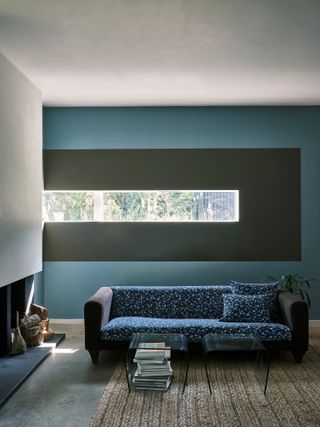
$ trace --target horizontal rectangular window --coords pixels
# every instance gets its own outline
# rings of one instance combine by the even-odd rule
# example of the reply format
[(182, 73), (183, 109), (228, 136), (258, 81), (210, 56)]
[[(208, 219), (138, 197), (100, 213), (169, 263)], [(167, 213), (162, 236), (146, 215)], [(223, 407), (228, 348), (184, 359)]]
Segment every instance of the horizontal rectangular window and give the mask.
[(47, 222), (82, 221), (139, 222), (239, 222), (239, 190), (208, 190), (204, 191), (100, 191), (74, 192), (44, 191), (43, 196), (43, 220)]

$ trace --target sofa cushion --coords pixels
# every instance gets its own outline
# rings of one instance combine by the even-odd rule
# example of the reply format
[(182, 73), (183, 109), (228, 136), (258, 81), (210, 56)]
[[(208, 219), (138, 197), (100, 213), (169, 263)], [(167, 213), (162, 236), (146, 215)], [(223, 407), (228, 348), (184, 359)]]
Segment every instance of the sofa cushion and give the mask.
[(280, 284), (276, 280), (275, 282), (259, 283), (246, 283), (231, 281), (230, 285), (231, 285), (233, 294), (250, 295), (264, 295), (269, 294), (272, 301), (270, 315), (270, 320), (277, 323), (283, 323), (283, 318), (280, 307), (278, 299), (278, 292)]
[(224, 334), (237, 333), (244, 333), (253, 334), (263, 341), (289, 341), (293, 338), (289, 327), (283, 324), (267, 323), (232, 323), (222, 322), (217, 319), (174, 319), (170, 318), (166, 319), (160, 318), (134, 317), (119, 317), (112, 320), (101, 330), (100, 335), (102, 340), (121, 341), (130, 341), (132, 334), (136, 332), (175, 333), (184, 333), (189, 342), (199, 342), (206, 333), (220, 333)]
[(231, 281), (230, 286), (231, 284), (233, 294), (250, 295), (261, 295), (267, 293), (273, 293), (275, 296), (279, 287), (279, 282), (259, 283), (244, 283), (233, 281)]
[(250, 322), (254, 323), (258, 322), (262, 323), (269, 322), (270, 318), (270, 308), (272, 303), (272, 299), (269, 294), (265, 295), (242, 295), (231, 294), (227, 295), (224, 295), (224, 308), (223, 317), (219, 320), (226, 322)]
[(126, 316), (156, 317), (159, 318), (218, 318), (222, 316), (223, 310), (223, 294), (231, 293), (231, 286), (226, 286), (219, 285), (215, 286), (117, 286), (112, 287), (113, 293), (111, 312), (110, 318)]
[(236, 295), (233, 294), (229, 295), (224, 295), (224, 303), (223, 316), (220, 320), (224, 322), (250, 322), (254, 323), (258, 322), (263, 323), (270, 321), (270, 309), (272, 302), (272, 298), (268, 295)]

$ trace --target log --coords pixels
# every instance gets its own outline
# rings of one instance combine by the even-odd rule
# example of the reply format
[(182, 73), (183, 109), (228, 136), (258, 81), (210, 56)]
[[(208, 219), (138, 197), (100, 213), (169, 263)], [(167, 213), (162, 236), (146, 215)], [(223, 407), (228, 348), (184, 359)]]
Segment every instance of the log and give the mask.
[(31, 304), (30, 309), (30, 314), (36, 314), (41, 318), (39, 319), (44, 320), (48, 318), (48, 309), (42, 306), (35, 304)]

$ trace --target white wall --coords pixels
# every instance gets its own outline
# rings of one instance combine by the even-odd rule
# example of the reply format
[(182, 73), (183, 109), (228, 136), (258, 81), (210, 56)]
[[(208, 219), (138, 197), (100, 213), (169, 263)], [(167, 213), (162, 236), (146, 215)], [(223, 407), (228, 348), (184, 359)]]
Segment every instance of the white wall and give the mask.
[(5, 57), (0, 53), (0, 287), (42, 270), (42, 233), (41, 210), (41, 191), (43, 187), (42, 170), (42, 99), (40, 91)]

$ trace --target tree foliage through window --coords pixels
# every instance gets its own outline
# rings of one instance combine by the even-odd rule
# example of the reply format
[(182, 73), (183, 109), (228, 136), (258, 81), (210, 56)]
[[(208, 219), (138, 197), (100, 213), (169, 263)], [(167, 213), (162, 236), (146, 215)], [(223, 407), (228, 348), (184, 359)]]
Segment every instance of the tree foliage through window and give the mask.
[[(238, 221), (238, 190), (228, 191), (145, 191), (137, 192), (133, 191), (121, 192), (44, 192), (43, 201), (44, 221), (93, 221), (97, 216), (95, 211), (101, 204), (102, 208), (101, 219), (105, 221), (228, 221)], [(101, 198), (101, 203), (96, 203), (97, 196)]]

